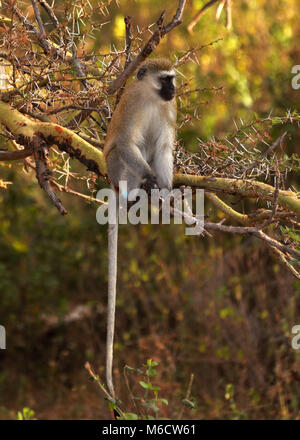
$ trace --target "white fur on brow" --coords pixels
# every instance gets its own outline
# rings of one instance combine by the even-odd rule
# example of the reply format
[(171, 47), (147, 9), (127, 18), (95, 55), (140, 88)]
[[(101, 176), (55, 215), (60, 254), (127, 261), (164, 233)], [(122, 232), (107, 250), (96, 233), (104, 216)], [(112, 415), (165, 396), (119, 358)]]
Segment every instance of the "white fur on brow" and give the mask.
[(172, 69), (173, 70), (167, 71), (163, 70), (158, 72), (160, 76), (161, 75), (173, 75), (175, 76), (176, 74), (174, 70)]
[(160, 90), (161, 86), (161, 84), (159, 81), (159, 76), (164, 76), (162, 75), (169, 76), (174, 76), (174, 78), (172, 79), (174, 86), (175, 84), (175, 78), (176, 74), (174, 70), (173, 69), (169, 71), (162, 70), (154, 73), (150, 73), (145, 77), (144, 81), (148, 81), (153, 87), (156, 90)]

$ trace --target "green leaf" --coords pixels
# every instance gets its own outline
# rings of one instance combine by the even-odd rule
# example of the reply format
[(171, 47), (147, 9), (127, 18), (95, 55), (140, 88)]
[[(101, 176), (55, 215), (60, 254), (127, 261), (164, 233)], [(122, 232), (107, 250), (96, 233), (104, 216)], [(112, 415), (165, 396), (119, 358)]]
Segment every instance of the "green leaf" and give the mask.
[(138, 420), (138, 415), (134, 413), (124, 413), (125, 420)]
[(187, 399), (183, 399), (182, 402), (183, 405), (190, 408), (194, 409), (196, 408), (196, 404), (192, 401)]
[(154, 367), (158, 365), (158, 362), (153, 361), (150, 359), (148, 360), (147, 361), (147, 366), (150, 367)]
[(146, 371), (146, 375), (149, 377), (153, 377), (156, 376), (157, 372), (156, 370), (152, 368), (148, 368)]
[(151, 384), (150, 383), (148, 388), (152, 390), (153, 391), (159, 391), (161, 388), (158, 386), (154, 386)]
[(152, 401), (148, 401), (141, 404), (142, 407), (148, 409), (148, 408), (153, 410), (154, 412), (158, 412), (159, 410), (159, 409), (156, 405), (154, 401), (150, 400)]
[(151, 389), (151, 385), (149, 382), (149, 384), (143, 381), (139, 381), (139, 383), (143, 388), (147, 389)]
[(168, 406), (168, 400), (164, 398), (161, 398), (158, 400)]

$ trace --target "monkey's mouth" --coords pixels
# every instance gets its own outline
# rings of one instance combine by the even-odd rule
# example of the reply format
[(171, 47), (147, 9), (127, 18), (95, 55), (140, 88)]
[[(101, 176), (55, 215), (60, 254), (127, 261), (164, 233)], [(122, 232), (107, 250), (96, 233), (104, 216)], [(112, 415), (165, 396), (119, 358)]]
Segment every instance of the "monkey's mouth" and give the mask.
[(174, 89), (170, 89), (166, 90), (161, 90), (161, 94), (160, 92), (162, 98), (166, 101), (168, 101), (172, 100), (175, 96), (175, 89), (173, 90)]

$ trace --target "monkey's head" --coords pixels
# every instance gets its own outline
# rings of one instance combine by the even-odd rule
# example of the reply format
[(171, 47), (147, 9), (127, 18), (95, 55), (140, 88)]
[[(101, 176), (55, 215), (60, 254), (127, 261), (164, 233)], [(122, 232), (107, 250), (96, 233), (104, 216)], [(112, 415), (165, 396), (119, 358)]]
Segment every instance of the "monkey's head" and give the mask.
[(144, 62), (139, 69), (137, 73), (137, 79), (140, 81), (144, 81), (150, 86), (149, 89), (154, 92), (155, 96), (159, 95), (161, 99), (165, 101), (169, 101), (173, 99), (176, 91), (174, 82), (175, 76), (175, 72), (173, 68), (172, 63), (166, 59), (163, 58), (159, 59), (151, 59)]

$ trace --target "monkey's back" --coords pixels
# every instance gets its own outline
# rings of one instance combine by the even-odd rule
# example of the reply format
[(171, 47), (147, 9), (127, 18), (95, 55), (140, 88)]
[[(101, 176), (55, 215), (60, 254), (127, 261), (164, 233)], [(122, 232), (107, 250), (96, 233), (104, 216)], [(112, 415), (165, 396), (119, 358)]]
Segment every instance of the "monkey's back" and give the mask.
[(145, 102), (146, 97), (142, 87), (137, 80), (136, 80), (126, 86), (120, 101), (113, 114), (110, 122), (108, 128), (103, 153), (106, 158), (113, 147), (116, 140), (117, 140), (118, 136), (127, 137), (126, 133), (131, 133), (132, 124), (136, 124), (141, 118), (141, 113), (145, 111), (145, 105), (141, 104)]

